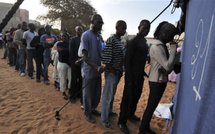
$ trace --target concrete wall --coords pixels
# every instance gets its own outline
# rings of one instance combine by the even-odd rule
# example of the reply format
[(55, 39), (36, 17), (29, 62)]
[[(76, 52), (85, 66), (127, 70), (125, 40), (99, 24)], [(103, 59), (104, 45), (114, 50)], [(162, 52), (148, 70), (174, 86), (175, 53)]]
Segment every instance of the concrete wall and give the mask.
[[(6, 27), (3, 30), (3, 31), (8, 30), (12, 27), (16, 28), (18, 24), (22, 22), (23, 21), (29, 22), (29, 14), (28, 10), (22, 9), (18, 9), (17, 11), (8, 23)], [(13, 5), (13, 4), (4, 3), (0, 2), (0, 22), (2, 22), (2, 21), (6, 15)]]

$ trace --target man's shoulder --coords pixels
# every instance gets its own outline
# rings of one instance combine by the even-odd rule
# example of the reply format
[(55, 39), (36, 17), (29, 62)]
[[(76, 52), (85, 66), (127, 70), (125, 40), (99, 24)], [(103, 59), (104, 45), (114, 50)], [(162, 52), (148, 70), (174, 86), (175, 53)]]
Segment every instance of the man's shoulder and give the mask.
[(83, 32), (82, 36), (88, 36), (92, 35), (92, 34), (91, 30), (86, 30), (88, 31)]

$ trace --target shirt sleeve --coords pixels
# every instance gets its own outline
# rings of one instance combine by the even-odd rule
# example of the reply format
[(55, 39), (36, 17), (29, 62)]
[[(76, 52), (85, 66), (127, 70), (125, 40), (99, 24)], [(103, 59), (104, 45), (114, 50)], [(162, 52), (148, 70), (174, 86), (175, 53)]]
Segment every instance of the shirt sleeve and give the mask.
[(81, 38), (81, 42), (79, 47), (78, 54), (79, 57), (83, 57), (83, 55), (82, 51), (85, 50), (88, 52), (89, 48), (88, 38), (87, 34), (84, 33)]
[(27, 32), (25, 32), (24, 31), (23, 36), (22, 38), (26, 40), (27, 36)]
[(170, 72), (172, 68), (174, 63), (174, 60), (176, 52), (176, 45), (171, 45), (170, 48), (170, 54), (168, 60), (165, 53), (165, 51), (162, 47), (161, 45), (152, 45), (150, 49), (150, 57), (154, 58), (168, 73), (169, 70)]
[(110, 37), (106, 42), (106, 45), (103, 51), (102, 58), (103, 65), (104, 64), (110, 64), (112, 60), (112, 53), (113, 45), (113, 41)]

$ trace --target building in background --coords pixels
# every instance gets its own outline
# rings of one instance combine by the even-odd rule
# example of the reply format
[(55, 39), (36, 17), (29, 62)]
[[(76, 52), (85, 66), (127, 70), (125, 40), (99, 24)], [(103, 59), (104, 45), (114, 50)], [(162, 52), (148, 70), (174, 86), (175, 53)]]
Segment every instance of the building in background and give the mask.
[[(3, 31), (8, 30), (12, 27), (16, 28), (18, 24), (24, 22), (22, 21), (26, 21), (28, 24), (29, 20), (29, 11), (25, 9), (18, 9), (17, 12), (16, 12), (8, 23), (6, 27), (3, 30)], [(4, 3), (0, 2), (0, 24), (4, 18), (13, 5), (14, 4)]]

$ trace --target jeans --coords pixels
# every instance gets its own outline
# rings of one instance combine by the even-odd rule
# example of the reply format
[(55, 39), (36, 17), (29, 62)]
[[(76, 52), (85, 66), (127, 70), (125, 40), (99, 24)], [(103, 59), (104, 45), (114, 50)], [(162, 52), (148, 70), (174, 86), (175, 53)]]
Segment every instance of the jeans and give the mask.
[(101, 118), (102, 122), (108, 122), (109, 120), (109, 114), (112, 110), (114, 97), (115, 95), (118, 83), (119, 83), (120, 77), (118, 74), (108, 73), (106, 73), (105, 76), (105, 82), (102, 98), (102, 105)]
[(43, 73), (44, 81), (48, 81), (48, 67), (50, 63), (51, 59), (51, 50), (48, 48), (46, 48), (43, 53), (43, 62), (44, 68)]
[(16, 49), (16, 57), (15, 70), (19, 70), (20, 69), (19, 60), (19, 51), (20, 50)]
[(89, 117), (89, 119), (92, 115), (92, 110), (95, 110), (97, 107), (99, 103), (101, 95), (101, 77), (96, 77), (98, 78), (83, 78), (83, 83), (82, 87), (83, 89), (83, 100), (84, 112), (85, 116)]
[[(70, 88), (71, 78), (71, 69), (69, 65), (65, 63), (63, 63), (59, 61), (58, 60), (57, 68), (60, 80), (60, 90), (61, 92), (65, 92), (67, 88)], [(68, 83), (67, 85), (67, 81), (68, 79)]]
[(26, 65), (26, 49), (19, 49), (19, 61), (20, 73), (25, 73)]

